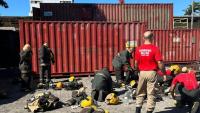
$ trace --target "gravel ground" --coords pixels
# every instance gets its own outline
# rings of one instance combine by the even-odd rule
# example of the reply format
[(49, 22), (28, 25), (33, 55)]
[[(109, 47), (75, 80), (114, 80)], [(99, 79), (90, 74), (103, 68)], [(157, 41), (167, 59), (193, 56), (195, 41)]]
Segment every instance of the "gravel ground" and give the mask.
[[(25, 109), (24, 108), (25, 103), (26, 105), (26, 100), (31, 97), (34, 93), (42, 92), (46, 90), (36, 90), (35, 92), (27, 94), (23, 93), (19, 91), (19, 86), (17, 85), (12, 85), (9, 92), (9, 98), (1, 100), (0, 101), (0, 113), (25, 113), (29, 112)], [(154, 112), (157, 113), (186, 113), (186, 108), (174, 108), (174, 101), (168, 97), (163, 97), (163, 99), (164, 101), (157, 102), (157, 104)], [(132, 104), (122, 103), (118, 105), (106, 105), (105, 103), (101, 102), (97, 103), (99, 104), (101, 108), (103, 108), (107, 110), (111, 113), (134, 113), (135, 111), (135, 100), (131, 103)], [(60, 90), (55, 90), (49, 89), (53, 94), (59, 97), (62, 102), (64, 102), (70, 99), (72, 91), (68, 91), (64, 89)], [(76, 113), (81, 111), (81, 108), (72, 109), (71, 107), (64, 107), (50, 111), (47, 111), (47, 113)], [(83, 82), (84, 86), (88, 87), (87, 88), (86, 90), (87, 94), (90, 94), (91, 90), (91, 82), (92, 76), (91, 78), (87, 77), (84, 77), (79, 81)], [(145, 109), (146, 105), (145, 103), (142, 109), (142, 113), (145, 113)], [(53, 81), (57, 81), (64, 80), (66, 79), (53, 79)], [(123, 94), (118, 97), (123, 98), (124, 95)], [(116, 89), (119, 91), (123, 91), (123, 89)]]

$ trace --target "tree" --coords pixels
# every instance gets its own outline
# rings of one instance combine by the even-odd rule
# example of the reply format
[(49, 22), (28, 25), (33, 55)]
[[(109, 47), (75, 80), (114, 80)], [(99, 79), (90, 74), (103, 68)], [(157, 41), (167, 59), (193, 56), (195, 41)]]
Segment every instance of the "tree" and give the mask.
[(6, 8), (8, 8), (8, 4), (3, 0), (0, 0), (0, 5)]
[[(196, 15), (200, 15), (200, 2), (194, 2), (193, 5), (194, 10), (193, 8), (194, 11), (193, 14)], [(184, 10), (185, 12), (184, 16), (185, 15), (191, 15), (192, 13), (192, 5), (189, 5), (187, 9)]]

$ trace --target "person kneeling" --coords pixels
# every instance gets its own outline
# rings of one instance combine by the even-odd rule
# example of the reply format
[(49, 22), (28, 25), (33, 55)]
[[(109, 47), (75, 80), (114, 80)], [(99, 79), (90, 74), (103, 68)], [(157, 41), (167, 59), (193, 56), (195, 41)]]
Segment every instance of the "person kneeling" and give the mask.
[(93, 99), (97, 101), (103, 102), (104, 101), (106, 96), (110, 93), (111, 93), (112, 89), (112, 79), (110, 74), (108, 70), (108, 68), (104, 68), (96, 72), (93, 80), (92, 81), (92, 92), (91, 94)]
[(187, 67), (183, 67), (182, 69), (182, 73), (181, 73), (174, 78), (172, 82), (172, 84), (170, 88), (170, 92), (171, 92), (173, 98), (177, 101), (176, 105), (177, 107), (181, 107), (187, 104), (193, 108), (190, 110), (194, 111), (194, 109), (198, 110), (198, 106), (195, 106), (198, 104), (199, 106), (199, 100), (198, 102), (200, 92), (199, 88), (199, 84), (198, 83), (194, 72), (192, 71), (188, 71)]

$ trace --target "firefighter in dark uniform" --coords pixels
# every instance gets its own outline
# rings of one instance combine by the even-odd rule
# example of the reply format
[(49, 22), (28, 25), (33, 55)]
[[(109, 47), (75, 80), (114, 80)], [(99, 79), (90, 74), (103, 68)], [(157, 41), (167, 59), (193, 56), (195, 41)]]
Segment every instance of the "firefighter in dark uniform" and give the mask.
[(19, 68), (21, 72), (21, 87), (22, 91), (26, 91), (31, 90), (30, 87), (31, 80), (31, 76), (32, 72), (31, 73), (32, 66), (31, 62), (32, 54), (31, 48), (29, 44), (26, 44), (23, 48), (21, 52), (20, 53), (20, 59)]
[[(133, 70), (132, 69), (130, 65), (130, 59), (134, 58), (132, 56), (132, 52), (136, 49), (134, 48), (138, 45), (137, 44), (136, 42), (127, 42), (126, 45), (126, 50), (119, 52), (114, 58), (112, 62), (115, 72), (117, 83), (120, 84), (125, 82), (125, 84), (128, 84), (128, 82), (130, 79), (130, 75)], [(124, 76), (124, 72), (126, 72), (126, 79)]]
[(106, 96), (107, 96), (107, 94), (111, 93), (112, 89), (113, 89), (112, 86), (112, 79), (110, 74), (108, 70), (108, 68), (102, 68), (102, 69), (96, 72), (94, 78), (92, 82), (92, 94), (91, 94), (93, 99), (95, 99), (95, 100), (103, 102), (104, 101)]
[[(54, 59), (54, 55), (50, 48), (49, 48), (47, 43), (44, 43), (40, 49), (39, 50), (39, 54), (40, 70), (40, 81), (39, 86), (46, 84), (44, 83), (46, 82), (48, 84), (51, 80), (51, 63), (53, 63), (53, 65), (55, 61)], [(46, 81), (44, 79), (44, 75), (46, 75)]]

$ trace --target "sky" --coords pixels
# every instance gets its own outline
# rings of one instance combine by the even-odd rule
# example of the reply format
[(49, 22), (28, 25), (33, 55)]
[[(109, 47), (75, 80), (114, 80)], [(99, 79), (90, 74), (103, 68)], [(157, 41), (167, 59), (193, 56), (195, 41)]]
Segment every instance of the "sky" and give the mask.
[[(30, 8), (29, 1), (30, 0), (5, 0), (8, 4), (9, 8), (6, 8), (0, 7), (0, 16), (28, 16)], [(189, 4), (191, 4), (191, 2), (192, 0), (125, 0), (125, 3), (173, 3), (174, 9), (174, 16), (180, 16), (184, 15), (184, 11), (182, 10), (186, 9)], [(75, 3), (118, 3), (118, 0), (74, 0)], [(200, 1), (200, 0), (193, 0), (195, 1)]]

